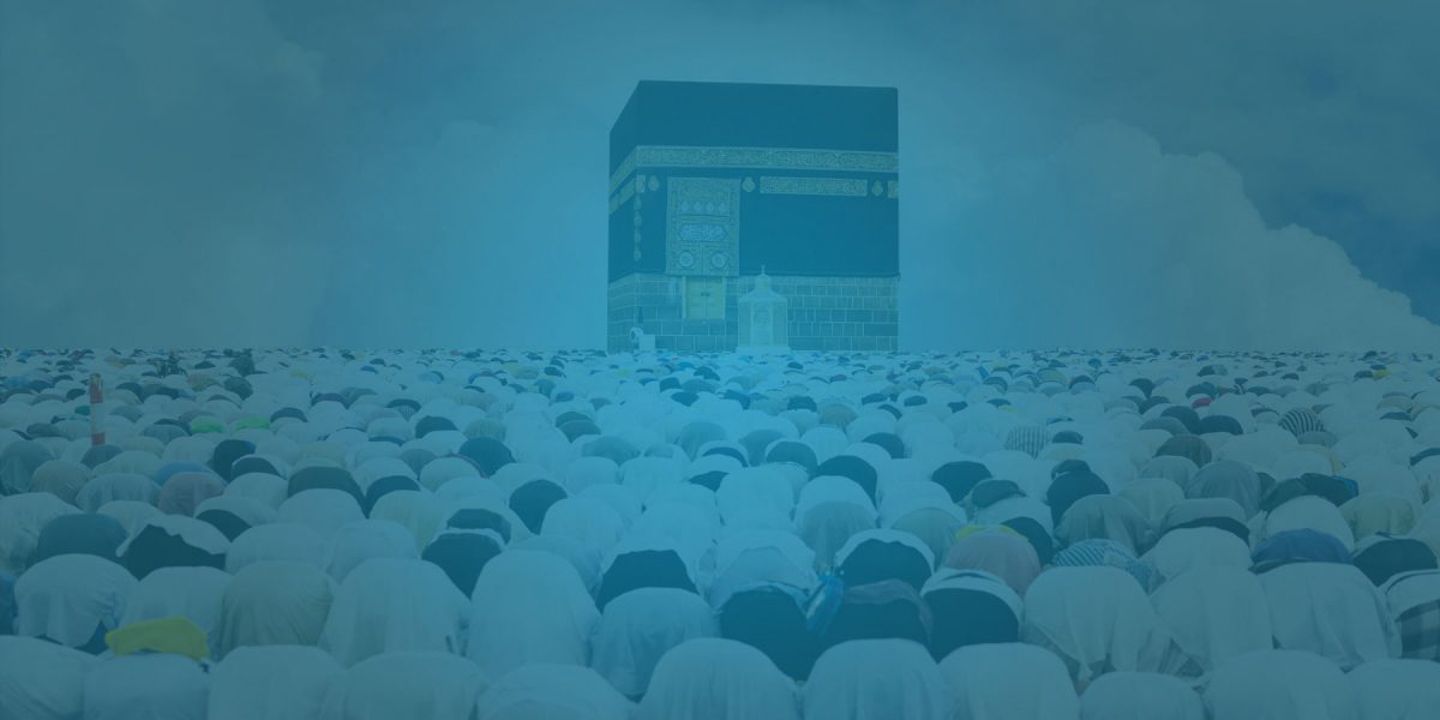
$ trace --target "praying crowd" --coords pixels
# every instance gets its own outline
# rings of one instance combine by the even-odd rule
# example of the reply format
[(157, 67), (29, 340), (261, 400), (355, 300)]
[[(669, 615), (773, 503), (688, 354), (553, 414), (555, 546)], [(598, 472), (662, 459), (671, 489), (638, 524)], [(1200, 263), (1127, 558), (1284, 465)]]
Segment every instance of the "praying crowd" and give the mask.
[(0, 351), (0, 720), (1426, 720), (1440, 713), (1440, 358), (1405, 354), (1210, 353), (1149, 350), (952, 353), (616, 354), (593, 352), (321, 350)]

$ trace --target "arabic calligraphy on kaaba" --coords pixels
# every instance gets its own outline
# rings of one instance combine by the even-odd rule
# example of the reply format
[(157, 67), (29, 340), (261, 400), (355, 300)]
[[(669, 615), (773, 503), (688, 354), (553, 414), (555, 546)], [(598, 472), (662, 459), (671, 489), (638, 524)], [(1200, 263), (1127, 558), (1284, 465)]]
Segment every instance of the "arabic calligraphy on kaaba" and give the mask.
[(738, 272), (740, 180), (734, 178), (670, 177), (667, 181), (668, 204), (666, 242), (666, 265), (668, 274), (730, 276)]

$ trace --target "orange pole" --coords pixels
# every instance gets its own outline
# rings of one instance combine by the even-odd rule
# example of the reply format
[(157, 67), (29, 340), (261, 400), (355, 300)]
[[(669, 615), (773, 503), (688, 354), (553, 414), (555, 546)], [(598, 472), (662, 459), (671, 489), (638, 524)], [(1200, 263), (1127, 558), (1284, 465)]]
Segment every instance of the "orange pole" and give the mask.
[(105, 435), (102, 424), (103, 404), (103, 391), (102, 382), (99, 374), (95, 373), (90, 376), (89, 385), (89, 396), (92, 446), (99, 446), (105, 444)]

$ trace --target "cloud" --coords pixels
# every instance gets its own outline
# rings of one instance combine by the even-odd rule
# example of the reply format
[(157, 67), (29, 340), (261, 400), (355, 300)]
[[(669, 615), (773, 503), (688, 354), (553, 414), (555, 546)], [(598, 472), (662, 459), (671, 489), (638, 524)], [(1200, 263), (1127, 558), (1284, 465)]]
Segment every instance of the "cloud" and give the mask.
[(152, 0), (94, 6), (6, 3), (0, 16), (0, 259), (0, 344), (33, 346), (286, 344), (306, 342), (311, 334), (310, 310), (317, 301), (316, 273), (326, 254), (313, 234), (314, 218), (330, 211), (316, 182), (326, 182), (321, 140), (329, 123), (317, 99), (318, 59), (279, 35), (256, 5), (244, 3), (206, 4)]
[[(1111, 118), (1145, 129), (1172, 152), (1220, 154), (1243, 175), (1253, 201), (1270, 223), (1304, 225), (1339, 242), (1368, 276), (1410, 294), (1423, 315), (1440, 321), (1440, 287), (1429, 279), (1440, 262), (1440, 85), (1430, 80), (1440, 62), (1440, 45), (1432, 41), (1440, 7), (1426, 0), (1396, 0), (1382, 12), (1356, 13), (1354, 5), (1340, 0), (1274, 2), (1162, 0), (1142, 3), (1116, 3), (1105, 0), (1023, 0), (989, 5), (968, 17), (1006, 41), (1006, 49), (968, 55), (960, 48), (953, 55), (988, 63), (1002, 59), (1016, 74), (1040, 80), (1087, 120)], [(936, 36), (950, 32), (952, 24), (937, 21), (926, 26)]]
[[(1157, 344), (1351, 347), (1419, 342), (1433, 333), (1394, 295), (1370, 285), (1334, 243), (1288, 225), (1327, 228), (1366, 272), (1427, 299), (1423, 231), (1431, 221), (1440, 153), (1434, 141), (1435, 89), (1405, 82), (1432, 47), (1406, 14), (1375, 14), (1358, 27), (1349, 13), (1171, 2), (1119, 14), (1106, 3), (959, 4), (934, 0), (714, 4), (698, 1), (454, 3), (122, 0), (98, 8), (0, 1), (0, 345), (285, 344), (519, 346), (600, 346), (604, 333), (606, 133), (639, 78), (897, 85), (901, 100), (902, 341), (910, 347)], [(1316, 307), (1344, 321), (1321, 334), (1302, 313)], [(1299, 256), (1312, 281), (1287, 277), (1286, 252)], [(1355, 44), (1333, 42), (1336, 27), (1354, 30)], [(1137, 130), (1093, 129), (1106, 119)]]
[[(982, 194), (964, 199), (946, 231), (967, 239), (916, 281), (930, 287), (948, 283), (952, 321), (929, 337), (910, 337), (911, 343), (990, 347), (1164, 347), (1234, 349), (1440, 349), (1440, 328), (1412, 314), (1408, 299), (1363, 277), (1336, 243), (1297, 226), (1270, 228), (1247, 196), (1241, 176), (1219, 156), (1166, 154), (1152, 137), (1132, 127), (1112, 122), (1084, 126), (1053, 152), (1012, 163), (996, 172)], [(933, 307), (908, 308), (914, 314), (934, 312)]]

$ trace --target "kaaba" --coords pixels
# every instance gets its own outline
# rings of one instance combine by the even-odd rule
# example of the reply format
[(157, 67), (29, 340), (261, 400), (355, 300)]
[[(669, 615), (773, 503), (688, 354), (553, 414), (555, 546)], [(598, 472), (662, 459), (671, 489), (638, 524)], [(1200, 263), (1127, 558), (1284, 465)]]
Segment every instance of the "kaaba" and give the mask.
[(782, 335), (793, 350), (894, 351), (898, 342), (898, 99), (894, 88), (722, 83), (640, 81), (610, 133), (608, 305), (607, 345), (611, 351), (631, 350), (635, 328), (654, 339), (657, 350), (728, 351), (743, 345), (736, 313), (762, 273), (785, 302)]

